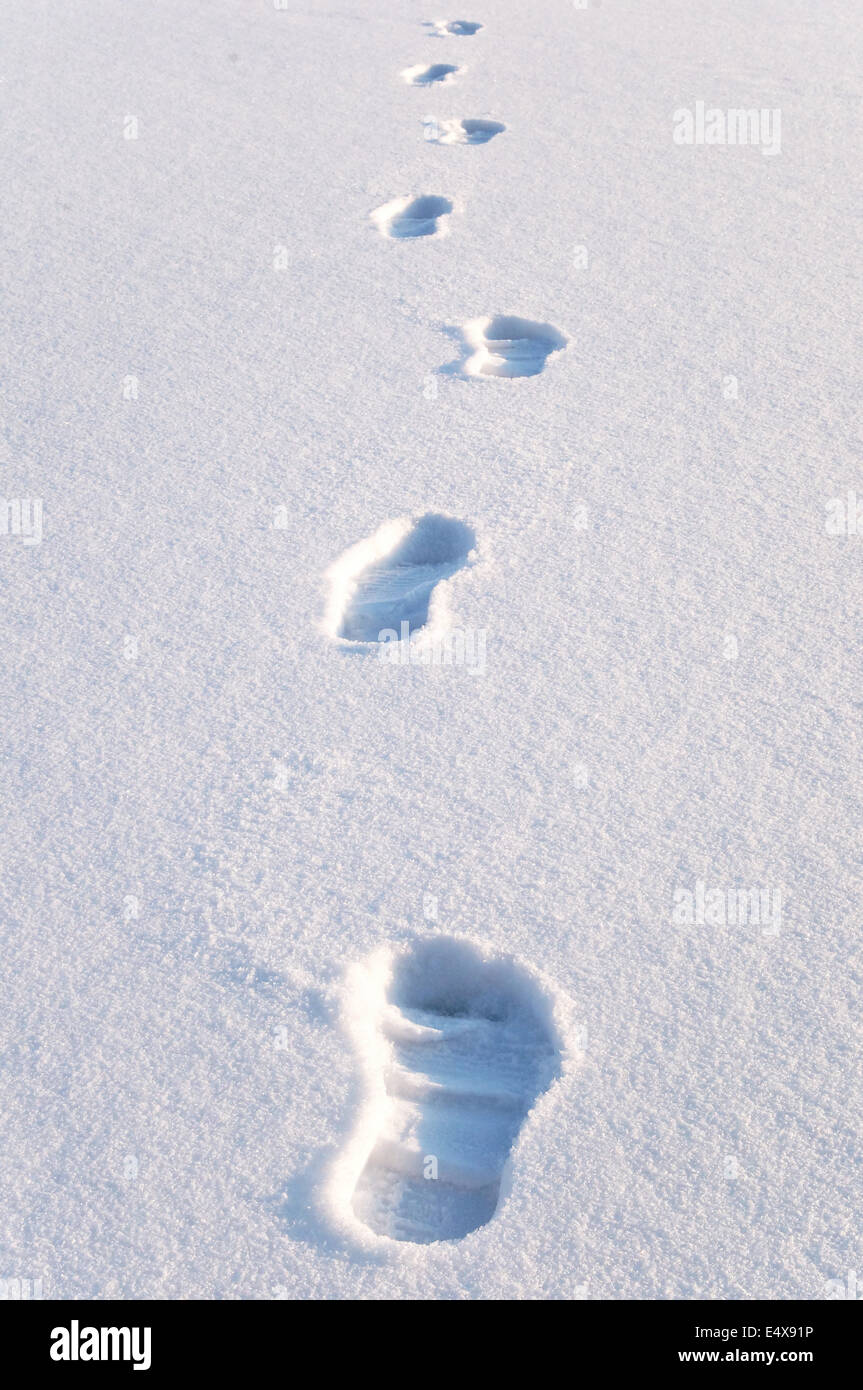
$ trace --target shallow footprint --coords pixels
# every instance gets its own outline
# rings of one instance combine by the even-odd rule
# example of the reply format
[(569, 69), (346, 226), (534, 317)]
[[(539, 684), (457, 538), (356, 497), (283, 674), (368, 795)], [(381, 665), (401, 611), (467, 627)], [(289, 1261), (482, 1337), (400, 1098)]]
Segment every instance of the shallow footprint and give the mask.
[(448, 120), (439, 125), (430, 117), (424, 124), (425, 130), (425, 138), (432, 143), (445, 144), (468, 144), (472, 145), (485, 144), (507, 128), (503, 122), (479, 118), (469, 118)]
[(438, 63), (427, 66), (420, 64), (402, 71), (401, 75), (404, 81), (411, 85), (418, 86), (426, 86), (438, 83), (450, 83), (456, 73), (464, 71), (460, 66), (451, 64)]
[(475, 532), (463, 522), (440, 514), (428, 513), (418, 518), (406, 518), (386, 523), (371, 537), (350, 548), (328, 572), (331, 590), (325, 626), (332, 637), (355, 643), (377, 643), (385, 631), (409, 636), (427, 625), (434, 588), (469, 563), (476, 541)]
[(394, 200), (373, 212), (371, 217), (383, 235), (393, 239), (408, 239), (421, 237), (446, 235), (448, 229), (445, 218), (453, 211), (453, 204), (443, 196), (423, 195), (415, 198), (406, 197)]
[(466, 118), (459, 123), (464, 134), (464, 143), (473, 144), (486, 143), (496, 135), (503, 132), (506, 128), (502, 122), (478, 118)]
[(384, 1069), (384, 1094), (376, 1101), (378, 1129), (350, 1200), (355, 1215), (376, 1234), (423, 1244), (461, 1238), (491, 1220), (498, 1205), (505, 1164), (533, 1103), (561, 1072), (560, 1046), (552, 1030), (550, 1001), (536, 980), (511, 959), (486, 957), (465, 941), (438, 938), (421, 942), (396, 960), (381, 998), (376, 1052)]
[(542, 372), (549, 356), (565, 348), (569, 342), (565, 335), (548, 323), (537, 322), (514, 316), (496, 316), (492, 318), (479, 318), (466, 324), (463, 331), (466, 345), (473, 350), (464, 366), (465, 374), (473, 376), (490, 376), (511, 378), (535, 376)]
[(473, 36), (484, 27), (482, 23), (464, 20), (439, 20), (426, 22), (426, 27), (430, 28), (433, 34), (440, 37), (457, 37)]

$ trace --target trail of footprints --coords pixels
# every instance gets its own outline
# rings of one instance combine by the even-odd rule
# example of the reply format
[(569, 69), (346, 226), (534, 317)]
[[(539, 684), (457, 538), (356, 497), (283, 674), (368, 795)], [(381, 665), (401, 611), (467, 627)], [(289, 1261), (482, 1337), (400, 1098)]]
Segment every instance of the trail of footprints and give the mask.
[[(535, 980), (513, 961), (486, 956), (464, 941), (440, 937), (419, 941), (389, 964), (375, 1001), (366, 987), (365, 1056), (374, 1060), (373, 1112), (360, 1120), (365, 1147), (348, 1195), (353, 1215), (377, 1235), (418, 1244), (460, 1239), (490, 1221), (498, 1205), (509, 1156), (534, 1102), (561, 1072), (560, 1049), (550, 1023), (551, 1003)], [(432, 621), (439, 587), (475, 558), (476, 537), (470, 527), (455, 518), (430, 513), (385, 523), (374, 535), (351, 547), (331, 568), (326, 631), (351, 651), (377, 645), (387, 631), (408, 640)], [(550, 358), (567, 347), (567, 338), (551, 324), (511, 315), (492, 315), (464, 324), (462, 375), (467, 378), (528, 378), (541, 374)], [(390, 241), (446, 236), (454, 203), (440, 194), (397, 197), (371, 213), (372, 224)], [(480, 117), (424, 121), (424, 139), (439, 145), (484, 145), (506, 130), (504, 122)], [(400, 76), (412, 87), (452, 84), (467, 69), (454, 63), (437, 62), (405, 69)], [(473, 38), (484, 26), (469, 20), (428, 21), (430, 38)]]
[[(550, 358), (567, 346), (567, 337), (552, 325), (515, 316), (499, 315), (466, 323), (462, 331), (464, 348), (462, 375), (475, 378), (510, 378), (538, 376)], [(370, 213), (371, 220), (384, 237), (395, 241), (445, 237), (454, 204), (444, 196), (424, 194), (397, 198)], [(487, 144), (506, 130), (503, 122), (483, 117), (438, 119), (428, 116), (423, 121), (423, 135), (426, 142), (443, 146), (473, 146)], [(401, 71), (401, 78), (411, 86), (426, 88), (452, 83), (466, 71), (466, 67), (449, 61), (415, 65)], [(484, 27), (479, 21), (455, 19), (428, 21), (424, 25), (431, 37), (446, 39), (474, 38)]]

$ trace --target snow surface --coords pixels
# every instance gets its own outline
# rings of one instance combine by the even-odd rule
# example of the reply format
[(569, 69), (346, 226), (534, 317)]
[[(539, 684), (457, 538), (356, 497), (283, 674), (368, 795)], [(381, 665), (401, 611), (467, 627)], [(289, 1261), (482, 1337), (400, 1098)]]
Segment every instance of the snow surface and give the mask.
[[(863, 536), (826, 530), (826, 503), (863, 486), (859, 466), (861, 8), (851, 0), (730, 0), (723, 4), (488, 0), (457, 16), (483, 28), (452, 35), (425, 4), (334, 0), (3, 2), (3, 496), (45, 500), (42, 544), (0, 534), (4, 595), (0, 1278), (42, 1278), (46, 1297), (393, 1298), (814, 1298), (860, 1263), (860, 573)], [(460, 1239), (391, 1240), (351, 1216), (352, 1184), (375, 1143), (388, 1045), (373, 1022), (402, 961), (429, 939), (466, 939), (492, 968), (532, 978), (563, 1029), (557, 1077), (520, 1124), (494, 1216)], [(485, 668), (386, 663), (327, 628), (334, 564), (390, 523), (449, 516), (475, 536), (475, 560), (439, 580), (449, 624), (487, 637)], [(782, 108), (782, 150), (674, 144), (673, 113), (700, 100), (719, 108)], [(781, 926), (685, 921), (674, 910), (699, 881), (714, 892), (763, 889), (781, 902)], [(539, 368), (529, 377), (466, 370), (479, 324), (522, 319), (566, 340), (538, 362), (531, 334), (504, 335), (503, 360)], [(381, 237), (375, 210), (426, 196), (452, 206), (447, 236)], [(441, 140), (468, 119), (505, 127), (483, 145)], [(448, 80), (413, 87), (402, 76), (439, 65)]]

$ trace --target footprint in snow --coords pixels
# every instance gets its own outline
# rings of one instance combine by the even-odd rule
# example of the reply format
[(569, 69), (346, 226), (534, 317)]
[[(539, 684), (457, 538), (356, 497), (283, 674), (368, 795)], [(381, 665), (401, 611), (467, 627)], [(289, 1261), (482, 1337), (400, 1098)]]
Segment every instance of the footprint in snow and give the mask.
[(567, 346), (568, 338), (550, 324), (504, 315), (472, 320), (463, 327), (464, 346), (471, 351), (463, 367), (464, 374), (471, 376), (489, 376), (510, 378), (535, 376), (542, 372), (549, 357)]
[(408, 239), (422, 237), (446, 235), (448, 228), (446, 219), (453, 209), (452, 203), (444, 197), (427, 195), (413, 198), (406, 197), (394, 200), (373, 212), (370, 216), (382, 235), (392, 239)]
[(429, 28), (434, 35), (440, 37), (462, 37), (473, 36), (484, 27), (481, 23), (467, 20), (438, 20), (436, 21), (427, 21), (425, 27)]
[(480, 118), (451, 119), (441, 123), (431, 116), (425, 119), (423, 123), (424, 138), (429, 142), (446, 145), (457, 144), (477, 145), (487, 143), (496, 135), (503, 132), (506, 128), (502, 122)]
[(330, 596), (324, 627), (331, 637), (352, 643), (377, 644), (385, 631), (409, 636), (427, 625), (441, 632), (446, 625), (445, 596), (434, 593), (438, 586), (471, 562), (476, 543), (475, 532), (463, 522), (444, 515), (429, 513), (417, 518), (408, 517), (385, 523), (374, 535), (350, 548), (329, 570)]
[(438, 63), (427, 66), (421, 64), (403, 70), (401, 74), (404, 81), (413, 86), (427, 86), (438, 83), (451, 83), (456, 73), (464, 72), (464, 68), (452, 64)]
[(511, 1150), (535, 1101), (561, 1073), (561, 1048), (551, 1020), (551, 1002), (536, 978), (512, 959), (487, 956), (465, 941), (443, 937), (419, 942), (393, 962), (380, 959), (358, 979), (356, 1038), (368, 1064), (371, 1094), (344, 1175), (346, 1183), (360, 1170), (350, 1199), (354, 1215), (376, 1234), (419, 1244), (459, 1239), (490, 1221), (497, 1208)]

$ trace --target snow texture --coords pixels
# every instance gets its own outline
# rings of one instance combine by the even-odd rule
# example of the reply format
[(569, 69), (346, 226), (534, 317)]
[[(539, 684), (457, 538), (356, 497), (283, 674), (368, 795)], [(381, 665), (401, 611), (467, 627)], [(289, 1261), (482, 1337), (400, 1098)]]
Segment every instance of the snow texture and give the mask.
[[(730, 0), (724, 4), (486, 0), (456, 33), (419, 1), (305, 0), (96, 0), (89, 4), (2, 3), (3, 301), (3, 701), (0, 1279), (42, 1279), (45, 1297), (468, 1299), (824, 1298), (828, 1282), (860, 1268), (860, 517), (859, 417), (861, 8), (851, 0)], [(485, 633), (485, 669), (376, 661), (374, 625), (391, 614), (421, 632)], [(675, 140), (675, 111), (781, 110), (781, 147)], [(403, 236), (370, 220), (377, 209), (429, 196), (415, 221), (450, 233)], [(439, 1178), (418, 1178), (417, 1158), (438, 1158)], [(443, 135), (497, 130), (485, 143)]]

